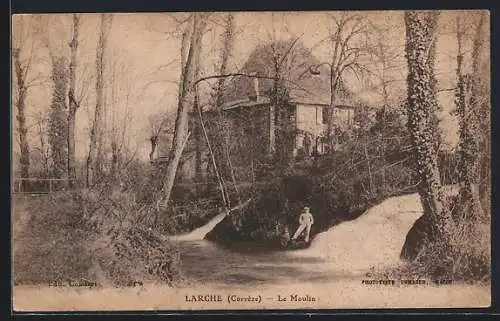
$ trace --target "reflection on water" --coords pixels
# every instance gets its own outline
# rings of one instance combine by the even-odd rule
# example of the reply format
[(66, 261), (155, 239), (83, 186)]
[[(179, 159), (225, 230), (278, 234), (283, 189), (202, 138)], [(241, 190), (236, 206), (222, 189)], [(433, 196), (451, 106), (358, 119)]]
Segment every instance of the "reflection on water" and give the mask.
[(250, 250), (242, 246), (237, 249), (229, 249), (205, 240), (196, 241), (182, 241), (178, 243), (181, 251), (181, 268), (188, 279), (195, 282), (217, 284), (247, 284), (251, 285), (266, 284), (284, 284), (292, 282), (315, 282), (332, 281), (337, 279), (356, 276), (352, 273), (346, 274), (333, 273), (330, 263), (318, 258), (304, 257), (294, 257), (283, 251), (262, 251)]

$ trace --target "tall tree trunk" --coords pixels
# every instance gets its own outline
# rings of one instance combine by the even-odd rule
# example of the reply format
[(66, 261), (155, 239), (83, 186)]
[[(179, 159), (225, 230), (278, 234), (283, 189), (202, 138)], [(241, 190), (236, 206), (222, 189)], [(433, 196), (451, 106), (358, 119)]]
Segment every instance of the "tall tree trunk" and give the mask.
[(73, 14), (73, 36), (72, 40), (69, 44), (71, 51), (71, 59), (69, 67), (69, 88), (68, 95), (69, 101), (68, 124), (67, 142), (68, 150), (67, 168), (69, 181), (69, 186), (73, 189), (76, 177), (75, 158), (75, 131), (76, 113), (79, 106), (75, 96), (75, 87), (76, 77), (75, 73), (77, 65), (77, 56), (78, 42), (80, 18), (78, 14)]
[[(408, 67), (408, 76), (407, 80), (408, 90), (408, 127), (415, 152), (414, 156), (415, 168), (420, 180), (418, 190), (424, 211), (422, 219), (416, 222), (408, 234), (402, 255), (407, 258), (413, 259), (416, 255), (415, 251), (410, 251), (408, 247), (416, 246), (410, 240), (419, 228), (423, 228), (419, 224), (428, 224), (428, 230), (424, 233), (427, 239), (424, 246), (437, 240), (442, 241), (444, 246), (447, 246), (453, 227), (453, 223), (449, 210), (443, 205), (444, 197), (441, 185), (437, 158), (439, 134), (436, 118), (437, 105), (436, 90), (436, 84), (434, 68), (436, 36), (436, 32), (438, 13), (423, 11), (407, 11), (404, 16), (406, 28), (406, 51)], [(411, 252), (415, 255), (408, 255)]]
[(185, 142), (188, 137), (188, 117), (189, 105), (193, 99), (194, 87), (193, 89), (195, 70), (195, 58), (201, 49), (201, 43), (205, 22), (201, 13), (193, 13), (193, 29), (191, 36), (188, 54), (186, 58), (186, 62), (182, 72), (182, 87), (179, 99), (173, 139), (168, 162), (165, 174), (165, 179), (162, 188), (162, 196), (164, 203), (168, 202), (174, 183), (178, 166), (185, 144)]
[[(195, 155), (195, 179), (198, 183), (202, 181), (202, 172), (201, 168), (202, 156), (202, 150), (203, 140), (200, 119), (198, 116), (198, 112), (197, 108), (201, 108), (198, 103), (200, 101), (199, 96), (199, 91), (195, 90), (194, 94), (197, 96), (194, 99), (196, 103), (193, 104), (192, 112), (191, 114), (194, 119), (194, 127)], [(193, 57), (193, 61), (195, 68), (193, 80), (199, 79), (201, 68), (201, 50), (197, 50)]]
[[(457, 62), (457, 80), (456, 105), (459, 118), (459, 150), (460, 160), (459, 164), (460, 198), (461, 212), (468, 221), (479, 216), (483, 211), (480, 201), (478, 188), (479, 184), (479, 162), (480, 158), (479, 141), (482, 137), (479, 128), (480, 119), (478, 118), (480, 106), (477, 106), (476, 102), (479, 94), (472, 92), (475, 83), (478, 83), (477, 77), (464, 75), (462, 68), (463, 60), (463, 35), (464, 31), (459, 17), (457, 20), (457, 43), (458, 47)], [(472, 54), (473, 64), (473, 74), (479, 71), (477, 62), (479, 42), (481, 37), (482, 19), (480, 20)]]
[[(224, 103), (223, 99), (225, 78), (218, 78), (215, 90), (215, 107), (217, 111), (219, 120), (215, 122), (217, 128), (216, 130), (212, 130), (214, 138), (214, 156), (219, 166), (222, 177), (227, 180), (232, 179), (235, 187), (235, 181), (234, 172), (232, 168), (231, 159), (229, 151), (230, 147), (230, 142), (228, 136), (229, 129), (224, 119), (223, 112), (220, 107)], [(233, 14), (229, 13), (226, 19), (224, 32), (221, 37), (222, 46), (220, 54), (220, 58), (219, 75), (225, 75), (228, 71), (228, 62), (233, 50), (234, 40), (234, 18)]]
[[(144, 201), (159, 201), (165, 197), (161, 194), (159, 198), (156, 198), (156, 193), (161, 192), (165, 183), (166, 171), (165, 166), (162, 162), (158, 162), (151, 172), (151, 181), (152, 183), (148, 188), (150, 192), (145, 194)], [(184, 89), (184, 73), (186, 66), (187, 58), (189, 51), (190, 39), (192, 35), (192, 26), (188, 26), (184, 31), (181, 38), (180, 59), (181, 70), (178, 89), (178, 103), (180, 103), (184, 94), (183, 87)], [(161, 135), (164, 130), (163, 121), (161, 121), (156, 135), (151, 136), (151, 143), (152, 147), (150, 155), (150, 159), (153, 160), (154, 152), (158, 147), (159, 140), (166, 139), (165, 135)], [(163, 150), (158, 150), (158, 156), (163, 158), (167, 155), (163, 155)], [(165, 142), (160, 142), (160, 144), (165, 144)]]
[(326, 132), (327, 152), (330, 153), (334, 152), (336, 140), (333, 139), (336, 137), (334, 122), (335, 122), (335, 110), (336, 90), (336, 86), (335, 81), (336, 77), (332, 61), (332, 65), (330, 67), (330, 103), (325, 114), (326, 118), (327, 128)]
[(21, 64), (20, 59), (20, 48), (14, 48), (13, 53), (15, 72), (17, 80), (17, 116), (20, 145), (20, 165), (22, 178), (28, 178), (29, 176), (30, 157), (29, 152), (29, 144), (27, 138), (27, 132), (25, 112), (25, 103), (27, 91), (28, 89), (26, 85), (26, 71)]
[(68, 82), (67, 65), (67, 59), (63, 56), (52, 56), (52, 79), (54, 83), (49, 119), (49, 142), (51, 149), (51, 153), (53, 161), (53, 175), (57, 178), (62, 178), (67, 172), (67, 132), (68, 134), (67, 123), (68, 118), (66, 110), (67, 108), (66, 102)]
[(43, 177), (50, 177), (49, 161), (50, 157), (47, 149), (46, 146), (45, 134), (46, 132), (43, 126), (43, 119), (40, 119), (37, 124), (38, 128), (38, 134), (40, 142), (40, 147), (43, 164)]
[[(222, 44), (220, 65), (219, 72), (220, 75), (223, 75), (227, 73), (228, 63), (230, 57), (232, 53), (234, 44), (234, 16), (230, 12), (227, 16), (226, 21), (225, 30), (222, 36)], [(226, 78), (219, 78), (217, 81), (215, 97), (215, 106), (219, 107), (223, 104), (223, 99), (224, 85)]]
[(479, 192), (484, 212), (484, 214), (490, 215), (491, 187), (491, 105), (490, 97), (491, 93), (490, 72), (490, 52), (487, 44), (490, 36), (488, 28), (489, 26), (489, 19), (487, 11), (483, 11), (481, 14), (474, 45), (473, 72), (474, 77), (473, 80), (472, 94), (476, 97), (472, 103), (477, 104), (477, 111), (479, 115), (479, 135), (481, 139), (479, 147), (481, 153), (480, 164)]
[(117, 178), (119, 156), (119, 152), (117, 144), (115, 141), (113, 141), (112, 140), (111, 145), (112, 156), (111, 163), (110, 175), (112, 178), (114, 182)]
[(88, 187), (94, 184), (99, 173), (101, 164), (100, 163), (100, 156), (103, 131), (103, 119), (104, 115), (103, 111), (104, 105), (104, 77), (105, 65), (104, 60), (108, 34), (111, 27), (112, 19), (112, 15), (102, 14), (101, 19), (100, 35), (99, 38), (96, 51), (96, 107), (90, 137), (90, 143), (87, 161), (87, 169), (86, 182)]
[(201, 126), (199, 117), (197, 117), (197, 113), (194, 109), (192, 115), (194, 119), (194, 126), (193, 131), (194, 129), (195, 143), (195, 182), (203, 182), (202, 167), (202, 151), (203, 139), (201, 130)]
[(488, 188), (480, 188), (480, 185), (489, 185), (489, 177), (481, 178), (482, 164), (489, 158), (490, 150), (490, 144), (489, 140), (490, 136), (490, 110), (489, 97), (490, 93), (489, 82), (489, 75), (488, 52), (486, 48), (487, 41), (486, 37), (485, 26), (487, 23), (487, 12), (483, 11), (480, 15), (473, 44), (472, 59), (472, 75), (470, 81), (470, 87), (471, 93), (469, 102), (470, 110), (466, 113), (468, 130), (472, 135), (470, 140), (464, 140), (464, 151), (469, 154), (465, 158), (464, 169), (467, 174), (464, 186), (464, 196), (472, 201), (473, 215), (478, 216), (474, 218), (484, 218), (486, 213), (483, 208), (481, 201), (480, 190), (484, 192)]
[(190, 39), (192, 36), (193, 30), (191, 30), (192, 25), (190, 28), (186, 28), (186, 29), (183, 33), (181, 43), (181, 53), (180, 51), (181, 59), (181, 73), (180, 77), (179, 86), (178, 101), (181, 101), (182, 97), (184, 93), (183, 88), (184, 88), (184, 84), (183, 77), (184, 79), (184, 74), (183, 74), (186, 67), (187, 59), (188, 54), (189, 56), (190, 44)]
[(269, 150), (268, 148), (269, 157), (272, 158), (276, 155), (276, 145), (280, 143), (277, 141), (277, 133), (279, 133), (279, 121), (278, 117), (280, 106), (279, 105), (280, 101), (279, 97), (280, 75), (280, 67), (279, 62), (280, 58), (276, 48), (272, 47), (273, 62), (273, 86), (271, 89), (271, 93), (269, 111)]
[[(125, 117), (124, 123), (118, 124), (116, 113), (124, 112), (122, 110), (118, 111), (118, 107), (116, 103), (117, 99), (117, 84), (118, 80), (117, 73), (117, 65), (116, 61), (108, 62), (112, 70), (110, 72), (111, 75), (108, 81), (111, 85), (110, 94), (110, 99), (111, 101), (109, 105), (111, 110), (111, 124), (110, 145), (112, 154), (111, 159), (110, 177), (115, 184), (119, 182), (119, 174), (122, 158), (122, 151), (124, 140), (125, 131), (127, 126)], [(150, 159), (152, 159), (152, 154), (150, 154)], [(128, 93), (126, 99), (128, 102)], [(154, 150), (152, 150), (153, 154)]]
[[(387, 109), (389, 105), (389, 96), (387, 88), (386, 75), (387, 65), (386, 52), (383, 45), (382, 41), (379, 37), (378, 46), (380, 58), (382, 65), (382, 76), (381, 74), (382, 82), (382, 90), (383, 104), (381, 112), (381, 122), (382, 126), (381, 131), (381, 140), (380, 144), (381, 158), (382, 162), (385, 163), (386, 155), (386, 117)], [(386, 192), (386, 173), (385, 166), (382, 166), (381, 171), (381, 186), (384, 193)]]

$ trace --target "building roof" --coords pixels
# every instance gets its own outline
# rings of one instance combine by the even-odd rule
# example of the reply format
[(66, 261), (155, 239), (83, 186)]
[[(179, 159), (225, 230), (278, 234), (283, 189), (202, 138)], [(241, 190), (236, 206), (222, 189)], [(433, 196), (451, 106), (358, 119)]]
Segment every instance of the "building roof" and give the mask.
[(224, 110), (229, 110), (240, 107), (252, 107), (260, 105), (269, 104), (271, 100), (267, 97), (261, 97), (257, 100), (252, 100), (248, 98), (247, 99), (243, 99), (225, 102), (221, 107)]
[[(267, 105), (270, 103), (270, 99), (267, 97), (259, 97), (259, 99), (257, 100), (248, 99), (244, 99), (232, 101), (227, 102), (220, 106), (221, 109), (225, 111), (232, 110), (238, 108), (243, 108)], [(311, 99), (312, 100), (302, 99), (290, 99), (289, 103), (296, 104), (310, 105), (314, 107), (318, 105), (329, 106), (329, 103), (325, 103), (317, 102), (317, 100)], [(343, 109), (348, 108), (353, 108), (356, 106), (349, 104), (344, 104), (340, 100), (336, 107), (337, 108)]]
[[(319, 67), (319, 75), (314, 75), (309, 72), (309, 68), (320, 63), (302, 43), (289, 41), (277, 41), (259, 45), (253, 51), (240, 71), (247, 74), (255, 73), (262, 77), (273, 77), (275, 73), (275, 61), (284, 60), (280, 69), (281, 78), (285, 79), (283, 86), (287, 92), (288, 100), (298, 103), (330, 105), (330, 82), (329, 67), (325, 65)], [(236, 77), (226, 83), (223, 99), (226, 103), (222, 107), (226, 110), (230, 105), (247, 104), (252, 105), (248, 96), (255, 96), (253, 79), (248, 77)], [(337, 100), (335, 105), (354, 106), (363, 103), (347, 87), (342, 81), (336, 96)], [(274, 80), (259, 78), (259, 99), (269, 99)], [(261, 104), (254, 101), (254, 105)], [(281, 59), (288, 52), (286, 57)]]

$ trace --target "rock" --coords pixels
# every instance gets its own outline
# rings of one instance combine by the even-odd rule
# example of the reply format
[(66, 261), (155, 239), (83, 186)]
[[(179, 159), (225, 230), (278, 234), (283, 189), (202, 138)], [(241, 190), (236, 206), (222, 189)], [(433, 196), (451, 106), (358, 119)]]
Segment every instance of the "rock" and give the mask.
[(292, 240), (288, 243), (288, 247), (287, 248), (292, 250), (297, 249), (303, 249), (308, 247), (310, 243), (311, 242), (306, 242), (303, 240)]
[(423, 248), (426, 243), (430, 240), (432, 226), (430, 221), (426, 215), (423, 215), (419, 218), (418, 218), (410, 229), (408, 233), (400, 255), (401, 259), (411, 261), (415, 260), (418, 254)]

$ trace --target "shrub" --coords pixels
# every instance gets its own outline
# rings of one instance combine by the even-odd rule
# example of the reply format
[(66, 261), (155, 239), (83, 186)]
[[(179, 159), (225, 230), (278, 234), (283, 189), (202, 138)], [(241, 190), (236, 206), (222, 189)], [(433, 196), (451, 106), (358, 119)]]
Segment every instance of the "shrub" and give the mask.
[(468, 211), (458, 199), (457, 195), (448, 196), (445, 206), (450, 209), (455, 222), (455, 226), (450, 239), (447, 243), (429, 238), (429, 223), (423, 215), (412, 228), (408, 234), (402, 255), (406, 263), (394, 269), (378, 272), (383, 275), (393, 275), (408, 277), (451, 280), (472, 282), (479, 281), (489, 281), (491, 277), (490, 234), (490, 224), (477, 219), (464, 218), (463, 214)]
[(40, 197), (29, 201), (28, 210), (31, 216), (22, 235), (21, 245), (14, 255), (14, 280), (18, 283), (45, 283), (55, 281), (77, 280), (81, 279), (95, 280), (102, 284), (122, 285), (135, 280), (154, 280), (170, 284), (180, 276), (178, 268), (178, 252), (160, 235), (152, 229), (145, 217), (150, 216), (153, 211), (145, 207), (140, 208), (135, 202), (133, 195), (116, 189), (109, 190), (109, 186), (101, 186), (91, 190), (79, 190)]

